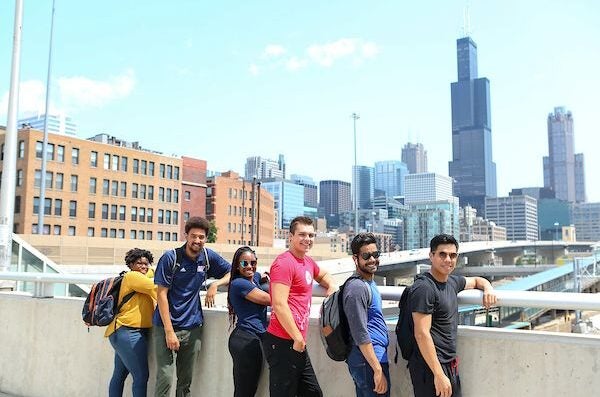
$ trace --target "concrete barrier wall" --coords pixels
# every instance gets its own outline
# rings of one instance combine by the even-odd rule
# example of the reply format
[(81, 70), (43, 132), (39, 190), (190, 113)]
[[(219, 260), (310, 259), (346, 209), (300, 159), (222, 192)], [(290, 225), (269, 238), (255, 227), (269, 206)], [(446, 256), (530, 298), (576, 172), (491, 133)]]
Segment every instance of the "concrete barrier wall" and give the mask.
[[(106, 396), (113, 363), (113, 351), (108, 341), (103, 336), (104, 329), (95, 327), (88, 329), (82, 324), (80, 315), (82, 299), (39, 299), (0, 292), (0, 392), (25, 397)], [(464, 396), (568, 396), (572, 397), (597, 395), (600, 388), (600, 338), (593, 336), (461, 327), (459, 331), (459, 353), (461, 357), (461, 375)], [(227, 347), (228, 322), (225, 310), (206, 310), (206, 326), (204, 330), (202, 347), (197, 361), (193, 395), (232, 396), (232, 365)], [(310, 355), (325, 396), (354, 396), (352, 382), (345, 364), (334, 362), (327, 357), (320, 343), (314, 318), (308, 341)], [(398, 364), (390, 364), (392, 379), (392, 396), (411, 396), (412, 392), (405, 363), (401, 358)], [(258, 396), (268, 396), (267, 369), (264, 369)], [(149, 396), (153, 394), (155, 370), (151, 351), (150, 366)], [(394, 341), (393, 327), (390, 326), (390, 338)], [(130, 381), (128, 381), (126, 395), (130, 396)], [(389, 356), (392, 362), (394, 351), (390, 347)]]

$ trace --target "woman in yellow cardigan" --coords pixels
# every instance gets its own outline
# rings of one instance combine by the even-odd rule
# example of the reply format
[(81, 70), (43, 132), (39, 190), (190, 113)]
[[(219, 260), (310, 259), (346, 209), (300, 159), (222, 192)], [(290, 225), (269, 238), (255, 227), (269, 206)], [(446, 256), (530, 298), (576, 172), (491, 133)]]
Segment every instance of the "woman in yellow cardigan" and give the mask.
[(122, 397), (124, 384), (127, 375), (131, 373), (133, 380), (132, 392), (134, 397), (146, 397), (147, 383), (149, 375), (147, 349), (148, 334), (152, 325), (152, 317), (157, 297), (156, 287), (153, 281), (154, 272), (150, 267), (153, 261), (153, 257), (150, 251), (134, 248), (126, 253), (125, 262), (131, 270), (124, 275), (121, 286), (118, 303), (129, 294), (133, 293), (130, 299), (123, 304), (117, 316), (107, 327), (105, 335), (109, 340), (115, 351), (114, 370), (109, 386), (109, 397)]

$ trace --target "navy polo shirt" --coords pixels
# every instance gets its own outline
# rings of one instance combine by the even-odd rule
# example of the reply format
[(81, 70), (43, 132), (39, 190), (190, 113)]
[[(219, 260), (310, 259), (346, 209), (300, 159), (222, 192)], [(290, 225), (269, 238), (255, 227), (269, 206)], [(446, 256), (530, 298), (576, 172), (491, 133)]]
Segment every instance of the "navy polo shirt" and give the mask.
[[(222, 278), (230, 271), (231, 265), (212, 249), (206, 249), (210, 263), (208, 275), (205, 270), (206, 262), (203, 250), (196, 259), (191, 259), (184, 253), (181, 265), (173, 277), (173, 269), (176, 259), (175, 251), (171, 250), (164, 253), (158, 261), (154, 279), (155, 284), (169, 288), (167, 295), (171, 320), (174, 329), (190, 329), (200, 326), (203, 322), (203, 318), (199, 293), (206, 278)], [(163, 326), (157, 305), (153, 318), (153, 324)]]

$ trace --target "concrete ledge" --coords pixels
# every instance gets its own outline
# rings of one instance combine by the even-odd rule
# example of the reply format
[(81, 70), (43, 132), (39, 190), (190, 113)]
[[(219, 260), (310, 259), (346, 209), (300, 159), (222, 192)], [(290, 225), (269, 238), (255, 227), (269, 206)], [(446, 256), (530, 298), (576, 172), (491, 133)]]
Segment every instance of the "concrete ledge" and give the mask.
[[(113, 363), (113, 351), (108, 341), (103, 336), (104, 329), (95, 327), (88, 329), (82, 323), (80, 314), (83, 300), (75, 298), (38, 299), (9, 293), (0, 293), (0, 391), (12, 395), (27, 397), (106, 396)], [(594, 396), (600, 388), (600, 338), (593, 336), (466, 327), (460, 327), (459, 332), (459, 353), (461, 357), (461, 378), (465, 397), (476, 396)], [(197, 359), (193, 395), (232, 396), (232, 366), (227, 344), (229, 326), (225, 309), (205, 310), (206, 320), (201, 351)], [(354, 395), (353, 385), (345, 364), (331, 361), (326, 355), (317, 334), (317, 318), (312, 318), (308, 341), (309, 353), (325, 395), (329, 397), (345, 397)], [(392, 379), (392, 396), (411, 396), (412, 391), (405, 363), (401, 358), (398, 364), (390, 364)], [(153, 393), (155, 371), (152, 350), (150, 356), (149, 396)], [(267, 370), (265, 368), (257, 396), (267, 396)], [(395, 341), (394, 326), (390, 325), (390, 340)], [(394, 354), (394, 343), (388, 353), (392, 362)], [(126, 396), (130, 396), (130, 384), (128, 380)]]

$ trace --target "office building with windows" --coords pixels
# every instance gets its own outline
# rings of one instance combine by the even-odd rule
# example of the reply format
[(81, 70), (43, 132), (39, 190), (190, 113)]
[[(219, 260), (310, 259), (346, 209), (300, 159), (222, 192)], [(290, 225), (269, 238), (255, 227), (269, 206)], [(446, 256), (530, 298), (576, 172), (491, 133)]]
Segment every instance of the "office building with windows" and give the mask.
[(440, 174), (432, 173), (423, 173), (419, 174), (409, 174), (405, 176), (405, 194), (404, 203), (408, 205), (413, 203), (420, 202), (446, 200), (453, 197), (452, 182), (451, 178)]
[(409, 172), (407, 166), (404, 162), (395, 160), (390, 160), (388, 161), (381, 161), (375, 162), (374, 172), (375, 188), (376, 190), (385, 192), (385, 197), (392, 197), (404, 195), (405, 177)]
[(260, 180), (270, 178), (280, 178), (285, 179), (286, 177), (285, 162), (284, 155), (280, 154), (277, 160), (266, 159), (260, 156), (253, 156), (247, 158), (245, 166), (245, 179), (250, 180), (255, 178)]
[(260, 182), (253, 184), (248, 182), (232, 171), (228, 171), (207, 179), (206, 204), (206, 216), (208, 220), (214, 222), (217, 229), (216, 243), (272, 247), (275, 226), (274, 205), (273, 196), (263, 188)]
[(538, 214), (537, 201), (535, 198), (525, 195), (514, 195), (505, 197), (486, 198), (485, 207), (485, 218), (499, 226), (506, 227), (507, 240), (523, 240), (534, 241), (538, 240)]
[[(276, 228), (284, 230), (288, 229), (293, 218), (304, 215), (304, 191), (303, 186), (295, 184), (291, 181), (278, 178), (269, 178), (261, 180), (261, 189), (270, 193), (273, 198), (275, 216)], [(275, 233), (279, 232), (276, 230)]]
[(592, 203), (573, 203), (571, 206), (571, 220), (575, 228), (577, 241), (600, 241), (600, 202), (596, 202)]
[[(182, 237), (180, 228), (182, 221), (182, 194), (185, 190), (182, 179), (182, 159), (144, 150), (137, 145), (126, 144), (122, 141), (104, 134), (89, 140), (81, 139), (67, 135), (49, 134), (47, 150), (46, 187), (44, 203), (40, 203), (42, 148), (43, 132), (25, 127), (18, 132), (17, 147), (14, 231), (19, 234), (37, 234), (39, 226), (44, 234), (148, 240), (179, 241)], [(38, 212), (44, 210), (44, 225), (38, 226)], [(0, 128), (0, 145), (4, 143), (5, 131)]]
[(353, 197), (356, 196), (357, 200), (358, 209), (363, 209), (372, 208), (372, 203), (374, 195), (374, 171), (373, 167), (363, 166), (353, 166)]
[(428, 173), (427, 152), (424, 147), (421, 143), (407, 143), (402, 149), (401, 155), (401, 159), (404, 164), (406, 164), (409, 173)]
[(584, 169), (584, 157), (582, 153), (575, 153), (574, 146), (574, 141), (573, 118), (572, 113), (563, 107), (556, 107), (553, 112), (548, 115), (547, 123), (548, 129), (548, 156), (543, 157), (544, 186), (553, 190), (557, 199), (572, 202), (586, 202), (586, 195)]
[(325, 180), (320, 182), (319, 188), (320, 198), (319, 202), (320, 206), (320, 211), (326, 219), (328, 229), (340, 227), (340, 216), (344, 213), (352, 210), (351, 197), (351, 187), (350, 183), (338, 180)]
[(490, 84), (488, 78), (479, 78), (477, 68), (477, 47), (474, 41), (469, 37), (464, 37), (457, 40), (457, 61), (458, 81), (451, 83), (452, 147), (452, 159), (449, 163), (449, 175), (454, 181), (454, 195), (459, 197), (460, 205), (464, 207), (468, 204), (477, 209), (478, 213), (483, 214), (485, 205), (485, 197), (496, 197), (496, 166), (492, 158), (492, 146), (490, 100)]
[[(72, 119), (72, 118), (63, 114), (49, 114), (47, 120), (48, 133), (76, 136), (77, 134), (77, 125)], [(21, 119), (18, 120), (18, 126), (25, 128), (35, 129), (40, 131), (44, 131), (45, 121), (46, 123), (46, 114), (39, 114), (41, 115), (32, 116)]]

